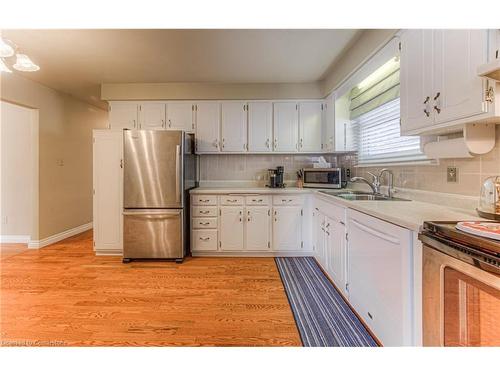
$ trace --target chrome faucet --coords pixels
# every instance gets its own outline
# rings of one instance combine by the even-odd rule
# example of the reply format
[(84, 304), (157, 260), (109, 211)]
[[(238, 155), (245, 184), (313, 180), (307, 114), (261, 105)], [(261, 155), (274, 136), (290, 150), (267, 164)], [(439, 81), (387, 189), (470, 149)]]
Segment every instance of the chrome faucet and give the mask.
[(366, 172), (372, 177), (372, 182), (368, 181), (365, 177), (355, 177), (351, 178), (350, 182), (363, 182), (370, 186), (374, 194), (380, 194), (381, 177), (386, 171), (390, 177), (389, 181), (388, 196), (392, 198), (393, 190), (393, 172), (385, 167), (384, 169), (380, 170), (377, 175), (370, 172)]

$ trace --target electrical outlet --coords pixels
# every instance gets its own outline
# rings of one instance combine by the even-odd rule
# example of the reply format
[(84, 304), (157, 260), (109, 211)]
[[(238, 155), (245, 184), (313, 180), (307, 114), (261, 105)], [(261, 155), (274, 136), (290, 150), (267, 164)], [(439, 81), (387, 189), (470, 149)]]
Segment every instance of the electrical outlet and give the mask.
[(447, 182), (457, 182), (457, 174), (458, 172), (456, 167), (447, 167)]

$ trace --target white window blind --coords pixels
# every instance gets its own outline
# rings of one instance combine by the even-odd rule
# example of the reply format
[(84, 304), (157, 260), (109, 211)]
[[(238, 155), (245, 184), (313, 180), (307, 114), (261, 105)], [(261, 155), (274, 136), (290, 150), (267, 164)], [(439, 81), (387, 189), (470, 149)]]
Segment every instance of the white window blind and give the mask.
[(365, 113), (351, 121), (352, 131), (358, 135), (355, 140), (358, 153), (358, 164), (392, 164), (414, 162), (428, 160), (420, 150), (420, 137), (416, 136), (400, 136), (400, 99), (399, 97)]

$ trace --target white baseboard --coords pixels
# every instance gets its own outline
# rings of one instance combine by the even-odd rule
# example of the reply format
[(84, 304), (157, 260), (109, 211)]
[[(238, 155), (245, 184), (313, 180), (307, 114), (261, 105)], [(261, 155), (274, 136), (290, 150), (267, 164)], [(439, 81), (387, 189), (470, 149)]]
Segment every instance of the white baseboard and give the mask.
[(27, 244), (29, 243), (31, 238), (30, 235), (0, 235), (0, 243), (22, 243)]
[(314, 252), (301, 250), (299, 251), (248, 251), (243, 250), (239, 251), (192, 251), (192, 256), (195, 257), (301, 257), (314, 256)]
[(33, 249), (38, 249), (55, 243), (70, 237), (84, 232), (93, 228), (93, 223), (91, 222), (79, 226), (74, 228), (69, 229), (46, 238), (39, 240), (31, 240), (28, 244), (28, 248)]
[(95, 254), (98, 256), (123, 256), (123, 250), (121, 249), (95, 249)]

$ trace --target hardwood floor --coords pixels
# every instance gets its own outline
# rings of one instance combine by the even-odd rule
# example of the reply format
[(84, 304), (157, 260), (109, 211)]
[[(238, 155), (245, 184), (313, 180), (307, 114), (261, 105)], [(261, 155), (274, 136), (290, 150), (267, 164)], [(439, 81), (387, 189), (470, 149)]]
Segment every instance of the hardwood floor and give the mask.
[(28, 250), (3, 258), (1, 262), (0, 331), (2, 346), (53, 346), (168, 346), (172, 345), (197, 346), (296, 346), (301, 344), (297, 328), (273, 258), (189, 258), (181, 265), (168, 262), (134, 262), (122, 265), (120, 257), (95, 256), (92, 250), (92, 232), (90, 231), (39, 250)]

